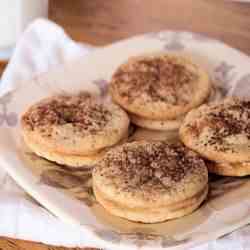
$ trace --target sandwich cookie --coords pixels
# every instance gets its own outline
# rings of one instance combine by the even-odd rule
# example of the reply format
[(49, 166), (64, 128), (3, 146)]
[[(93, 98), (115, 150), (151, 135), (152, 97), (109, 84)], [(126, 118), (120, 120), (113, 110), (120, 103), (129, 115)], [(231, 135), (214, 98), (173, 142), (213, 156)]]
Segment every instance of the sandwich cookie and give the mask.
[(139, 126), (151, 129), (166, 130), (170, 130), (178, 128), (181, 122), (181, 118), (191, 109), (200, 105), (206, 101), (210, 94), (212, 86), (207, 73), (201, 68), (189, 59), (178, 55), (162, 54), (164, 55), (156, 55), (140, 56), (131, 58), (117, 69), (112, 78), (109, 90), (113, 100), (125, 109), (131, 114), (132, 121)]
[(241, 100), (237, 98), (228, 98), (216, 104), (211, 104), (202, 106), (197, 109), (191, 111), (185, 118), (179, 132), (180, 134), (180, 138), (185, 145), (209, 160), (208, 166), (210, 172), (220, 175), (233, 176), (244, 176), (250, 174), (250, 153), (250, 101), (246, 100)]
[(30, 107), (23, 115), (21, 119), (22, 134), (25, 142), (30, 149), (38, 155), (52, 161), (65, 165), (76, 167), (95, 164), (104, 154), (108, 148), (118, 143), (125, 138), (128, 134), (129, 119), (126, 113), (117, 105), (110, 103), (105, 103), (97, 97), (83, 91), (82, 93), (74, 95), (58, 95), (44, 99)]
[(206, 197), (208, 192), (208, 175), (206, 166), (202, 158), (182, 145), (172, 144), (168, 144), (164, 142), (153, 142), (139, 141), (137, 142), (127, 143), (110, 150), (98, 164), (94, 167), (93, 174), (93, 188), (97, 201), (109, 212), (114, 215), (133, 221), (148, 223), (152, 223), (161, 222), (166, 220), (183, 216), (192, 212), (199, 207), (202, 202)]

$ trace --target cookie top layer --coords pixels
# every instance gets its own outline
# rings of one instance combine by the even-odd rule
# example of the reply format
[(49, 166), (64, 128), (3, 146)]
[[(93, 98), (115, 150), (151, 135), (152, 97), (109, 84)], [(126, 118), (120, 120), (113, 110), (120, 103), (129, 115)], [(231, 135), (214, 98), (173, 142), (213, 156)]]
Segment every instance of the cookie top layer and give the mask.
[(42, 101), (36, 105), (32, 106), (26, 114), (24, 114), (23, 119), (24, 124), (30, 128), (30, 130), (41, 129), (47, 126), (59, 126), (71, 123), (79, 134), (93, 133), (93, 134), (103, 129), (108, 122), (111, 118), (111, 114), (109, 110), (104, 106), (96, 101), (89, 93), (82, 93), (76, 96), (63, 95), (52, 98), (47, 99)]
[[(36, 143), (41, 143), (55, 151), (68, 154), (83, 154), (94, 151), (113, 144), (119, 141), (127, 131), (129, 121), (125, 112), (116, 105), (104, 103), (96, 97), (86, 92), (75, 95), (59, 95), (47, 98), (30, 107), (24, 114), (22, 117), (22, 127), (25, 133), (29, 133), (29, 137), (32, 137)], [(108, 135), (110, 132), (110, 138)]]
[(249, 152), (250, 148), (250, 101), (246, 100), (242, 100), (235, 98), (229, 98), (216, 104), (204, 105), (197, 109), (190, 112), (186, 117), (180, 129), (180, 135), (181, 139), (185, 145), (198, 152), (208, 159), (219, 162), (235, 162), (250, 161), (250, 156)]
[(106, 196), (119, 202), (130, 201), (141, 205), (145, 202), (154, 202), (166, 205), (173, 202), (185, 199), (192, 196), (205, 187), (207, 183), (207, 169), (203, 160), (193, 152), (181, 145), (168, 144), (165, 142), (151, 142), (141, 141), (139, 142), (128, 143), (113, 149), (107, 153), (94, 169), (93, 176), (93, 180), (95, 184)]
[(170, 55), (152, 55), (148, 56), (142, 56), (130, 58), (127, 62), (119, 67), (114, 74), (111, 81), (110, 89), (110, 93), (112, 97), (117, 103), (130, 112), (149, 119), (173, 119), (189, 111), (190, 109), (199, 105), (207, 98), (210, 92), (211, 85), (207, 73), (188, 59), (180, 56)]

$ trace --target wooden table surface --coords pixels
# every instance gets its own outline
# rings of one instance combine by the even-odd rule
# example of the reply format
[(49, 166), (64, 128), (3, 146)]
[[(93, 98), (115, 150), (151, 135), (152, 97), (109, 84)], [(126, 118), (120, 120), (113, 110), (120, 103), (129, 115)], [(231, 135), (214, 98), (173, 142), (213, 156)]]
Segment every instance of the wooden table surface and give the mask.
[[(106, 1), (100, 0), (76, 0), (72, 1), (66, 0), (50, 0), (50, 4), (49, 17), (56, 22), (63, 26), (73, 39), (95, 45), (103, 45), (141, 33), (170, 29), (187, 30), (203, 33), (221, 40), (234, 47), (237, 48), (250, 55), (250, 4), (237, 3), (233, 3), (229, 1), (215, 0), (176, 0), (172, 1), (160, 0), (110, 0)], [(59, 248), (45, 245), (0, 237), (0, 250), (66, 250), (66, 248), (60, 247)], [(0, 63), (0, 72), (5, 66)]]

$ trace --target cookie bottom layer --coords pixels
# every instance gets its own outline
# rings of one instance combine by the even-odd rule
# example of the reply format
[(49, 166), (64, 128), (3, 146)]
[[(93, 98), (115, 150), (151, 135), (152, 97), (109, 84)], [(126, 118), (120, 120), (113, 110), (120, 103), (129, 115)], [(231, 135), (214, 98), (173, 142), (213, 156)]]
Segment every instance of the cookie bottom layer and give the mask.
[[(25, 143), (29, 149), (37, 155), (48, 160), (56, 163), (62, 165), (64, 165), (72, 167), (77, 167), (92, 166), (96, 164), (105, 154), (109, 148), (105, 148), (99, 151), (98, 151), (94, 154), (88, 156), (84, 155), (85, 156), (79, 155), (72, 155), (62, 154), (48, 149), (38, 143), (34, 142), (31, 138), (24, 135), (23, 137)], [(126, 134), (125, 138), (124, 138), (115, 145), (127, 141), (127, 138), (128, 134)]]
[(132, 114), (128, 115), (130, 116), (131, 122), (135, 124), (140, 127), (154, 130), (165, 131), (177, 130), (180, 126), (182, 122), (182, 119), (170, 120), (153, 120), (145, 118)]
[(154, 206), (148, 207), (146, 202), (144, 207), (133, 207), (133, 203), (129, 206), (126, 204), (119, 203), (115, 201), (109, 199), (94, 183), (93, 185), (94, 193), (98, 202), (110, 213), (116, 216), (124, 218), (132, 221), (146, 223), (156, 223), (165, 221), (171, 219), (181, 217), (188, 214), (192, 213), (194, 210), (198, 208), (205, 199), (207, 195), (208, 191), (208, 184), (203, 189), (199, 191), (193, 196), (177, 203), (169, 204), (165, 206), (153, 207)]
[[(176, 119), (170, 120), (154, 120), (142, 117), (139, 116), (134, 114), (131, 114), (129, 115), (132, 122), (133, 123), (138, 126), (144, 128), (154, 130), (163, 131), (167, 131), (178, 130), (181, 125), (184, 118), (184, 116)], [(222, 95), (221, 91), (217, 88), (216, 87), (212, 87), (211, 92), (208, 98), (205, 102), (206, 103), (214, 102), (222, 99)]]
[(209, 162), (208, 164), (207, 162), (208, 171), (215, 174), (225, 176), (246, 176), (250, 175), (250, 162), (246, 162), (230, 163), (223, 162), (219, 163), (215, 162)]

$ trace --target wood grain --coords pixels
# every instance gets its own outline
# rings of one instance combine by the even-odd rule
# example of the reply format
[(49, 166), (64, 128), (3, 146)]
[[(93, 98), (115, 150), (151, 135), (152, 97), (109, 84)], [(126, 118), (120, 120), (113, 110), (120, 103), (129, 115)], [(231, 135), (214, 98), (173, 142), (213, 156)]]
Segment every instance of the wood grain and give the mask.
[[(1, 75), (7, 64), (7, 62), (5, 61), (0, 61), (0, 75)], [(0, 248), (0, 250), (1, 250), (1, 249)]]
[[(172, 1), (162, 0), (111, 0), (107, 1), (99, 0), (76, 0), (72, 1), (66, 0), (50, 0), (50, 6), (49, 15), (51, 19), (64, 27), (70, 36), (77, 41), (86, 42), (96, 45), (103, 45), (141, 33), (156, 31), (167, 29), (188, 30), (205, 34), (219, 39), (236, 48), (237, 48), (250, 55), (250, 4), (233, 3), (228, 1), (220, 0), (176, 0)], [(5, 238), (0, 238), (0, 250), (66, 250), (66, 248), (58, 248), (41, 244)], [(0, 72), (2, 67), (0, 63)], [(71, 248), (76, 250), (80, 248)]]
[(160, 0), (111, 0), (107, 1), (99, 0), (74, 0), (74, 4), (70, 5), (68, 0), (52, 0), (51, 3), (50, 15), (52, 19), (62, 25), (71, 36), (76, 40), (88, 42), (94, 45), (103, 45), (138, 34), (148, 32), (166, 29), (189, 30), (206, 34), (219, 39), (249, 54), (250, 54), (250, 4), (237, 3), (221, 0), (176, 0), (172, 1)]

